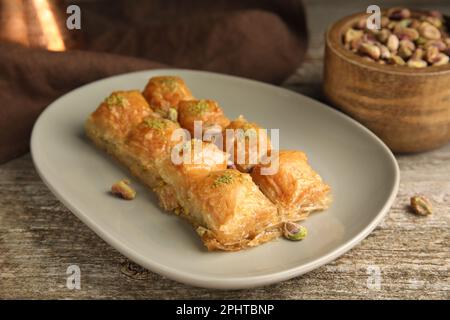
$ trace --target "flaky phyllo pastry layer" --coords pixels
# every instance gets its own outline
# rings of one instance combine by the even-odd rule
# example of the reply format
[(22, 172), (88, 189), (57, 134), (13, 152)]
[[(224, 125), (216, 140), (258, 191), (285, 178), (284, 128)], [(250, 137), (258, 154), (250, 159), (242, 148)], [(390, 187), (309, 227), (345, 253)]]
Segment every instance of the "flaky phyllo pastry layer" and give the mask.
[[(151, 78), (143, 93), (136, 91), (116, 91), (104, 100), (86, 122), (86, 133), (91, 140), (129, 169), (131, 173), (157, 194), (161, 207), (186, 219), (192, 224), (208, 249), (234, 251), (258, 245), (281, 236), (283, 222), (304, 220), (310, 212), (327, 208), (330, 202), (329, 197), (330, 188), (309, 165), (305, 154), (298, 151), (281, 151), (271, 161), (277, 161), (278, 169), (274, 174), (266, 175), (262, 171), (272, 163), (254, 165), (249, 159), (249, 148), (245, 149), (244, 163), (236, 163), (236, 150), (226, 150), (226, 143), (222, 149), (212, 142), (180, 137), (179, 141), (173, 138), (177, 129), (184, 128), (193, 134), (195, 121), (202, 121), (204, 128), (215, 128), (226, 142), (225, 129), (259, 129), (259, 125), (248, 122), (243, 116), (231, 122), (216, 102), (211, 100), (196, 100), (182, 80), (176, 76)], [(174, 161), (174, 154), (178, 160), (189, 154), (191, 161)], [(270, 153), (271, 145), (269, 139), (263, 135), (264, 142)], [(256, 153), (258, 157), (263, 157), (258, 143)], [(238, 148), (233, 141), (229, 144), (232, 149)]]

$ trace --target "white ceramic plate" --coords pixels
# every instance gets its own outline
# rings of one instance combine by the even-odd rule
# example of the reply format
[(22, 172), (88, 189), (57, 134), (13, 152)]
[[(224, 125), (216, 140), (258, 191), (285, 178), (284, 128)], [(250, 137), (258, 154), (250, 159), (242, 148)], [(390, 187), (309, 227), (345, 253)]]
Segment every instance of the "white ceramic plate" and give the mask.
[[(258, 82), (235, 77), (205, 72), (170, 69), (139, 72), (112, 77), (83, 86), (63, 96), (50, 105), (40, 117), (34, 128), (31, 141), (32, 156), (36, 167), (43, 180), (57, 197), (81, 220), (107, 242), (126, 256), (144, 267), (172, 279), (196, 286), (228, 289), (253, 287), (277, 282), (300, 275), (331, 261), (350, 249), (369, 234), (388, 211), (397, 193), (399, 181), (399, 170), (395, 159), (387, 147), (371, 132), (348, 117), (323, 104), (288, 90)], [(331, 208), (324, 212), (313, 214), (304, 224), (309, 230), (308, 238), (301, 242), (291, 242), (281, 239), (251, 249), (233, 253), (219, 252), (207, 252), (193, 229), (185, 221), (160, 211), (154, 196), (135, 180), (138, 196), (134, 201), (123, 201), (109, 195), (108, 190), (115, 181), (130, 175), (101, 151), (96, 149), (84, 136), (83, 126), (86, 118), (111, 91), (119, 89), (142, 89), (149, 78), (157, 75), (177, 75), (182, 77), (196, 97), (217, 99), (230, 119), (243, 114), (249, 119), (269, 128), (280, 128), (280, 147), (306, 151), (312, 165), (332, 187), (334, 200)]]

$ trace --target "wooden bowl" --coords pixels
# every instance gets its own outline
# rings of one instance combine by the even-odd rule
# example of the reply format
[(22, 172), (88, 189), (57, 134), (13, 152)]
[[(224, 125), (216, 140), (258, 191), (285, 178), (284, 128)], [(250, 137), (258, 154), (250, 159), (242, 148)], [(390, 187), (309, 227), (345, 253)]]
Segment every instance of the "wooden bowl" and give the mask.
[(366, 60), (344, 47), (342, 40), (343, 33), (354, 23), (367, 14), (361, 13), (344, 18), (330, 27), (326, 34), (325, 68), (324, 75), (324, 93), (331, 103), (370, 129), (388, 145), (392, 151), (399, 153), (419, 152), (435, 148), (443, 145), (450, 141), (450, 64), (419, 69), (401, 66), (383, 65)]

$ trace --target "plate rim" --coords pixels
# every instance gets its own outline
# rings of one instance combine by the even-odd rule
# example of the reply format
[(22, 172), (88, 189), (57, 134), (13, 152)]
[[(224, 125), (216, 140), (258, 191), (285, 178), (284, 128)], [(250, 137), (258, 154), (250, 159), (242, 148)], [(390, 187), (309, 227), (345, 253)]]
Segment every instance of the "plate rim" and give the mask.
[[(32, 160), (38, 174), (50, 191), (79, 219), (85, 224), (104, 241), (129, 259), (146, 268), (165, 277), (185, 284), (212, 289), (241, 289), (258, 287), (280, 282), (299, 276), (330, 262), (347, 252), (369, 235), (388, 213), (394, 202), (398, 193), (400, 180), (400, 172), (397, 160), (385, 143), (367, 128), (347, 115), (320, 101), (316, 100), (292, 90), (251, 79), (213, 72), (187, 69), (177, 69), (159, 68), (119, 74), (101, 79), (85, 84), (66, 93), (49, 104), (39, 116), (33, 127), (30, 142), (30, 149)], [(47, 178), (40, 164), (40, 156), (36, 141), (42, 120), (53, 108), (57, 107), (60, 100), (91, 85), (109, 81), (115, 78), (130, 76), (138, 76), (139, 74), (164, 73), (172, 74), (178, 72), (196, 74), (204, 74), (216, 77), (228, 78), (235, 81), (248, 82), (274, 90), (280, 90), (290, 95), (299, 95), (304, 99), (311, 101), (318, 106), (334, 114), (362, 130), (377, 144), (381, 147), (388, 157), (394, 170), (394, 181), (388, 198), (376, 216), (359, 232), (355, 236), (328, 253), (308, 263), (284, 270), (261, 275), (225, 278), (218, 278), (208, 275), (199, 275), (172, 268), (158, 262), (150, 257), (142, 255), (118, 240), (90, 219), (88, 214), (85, 214), (74, 205), (61, 193), (54, 186)]]

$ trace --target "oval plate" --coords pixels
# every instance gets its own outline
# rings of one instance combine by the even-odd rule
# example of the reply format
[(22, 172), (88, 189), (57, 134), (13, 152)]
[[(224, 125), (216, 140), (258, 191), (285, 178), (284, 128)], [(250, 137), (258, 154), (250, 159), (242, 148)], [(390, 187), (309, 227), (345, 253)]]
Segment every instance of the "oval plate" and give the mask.
[[(101, 80), (81, 87), (63, 96), (51, 104), (41, 115), (34, 128), (31, 141), (32, 157), (38, 172), (51, 191), (81, 220), (107, 242), (127, 257), (150, 270), (177, 281), (201, 287), (231, 289), (254, 287), (282, 281), (305, 273), (329, 262), (346, 252), (367, 236), (387, 213), (397, 194), (399, 182), (399, 170), (395, 159), (389, 149), (371, 132), (353, 120), (328, 106), (289, 90), (250, 80), (206, 72), (169, 69), (130, 73)], [(230, 119), (242, 114), (265, 127), (280, 129), (280, 148), (285, 149), (298, 149), (306, 152), (312, 165), (332, 187), (334, 202), (329, 210), (314, 214), (303, 224), (310, 230), (307, 239), (298, 243), (280, 239), (252, 249), (232, 253), (222, 252), (207, 252), (193, 229), (183, 219), (162, 212), (153, 194), (137, 181), (133, 181), (139, 196), (133, 201), (122, 201), (108, 194), (109, 187), (116, 181), (130, 175), (100, 150), (96, 149), (84, 135), (84, 123), (90, 113), (94, 111), (100, 102), (114, 90), (142, 89), (150, 77), (158, 75), (177, 75), (183, 78), (196, 97), (217, 99)]]

